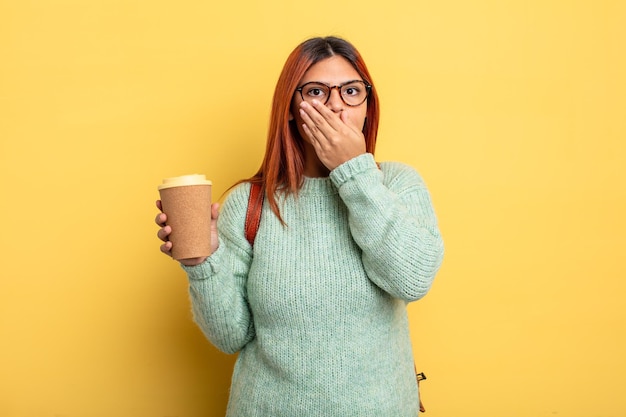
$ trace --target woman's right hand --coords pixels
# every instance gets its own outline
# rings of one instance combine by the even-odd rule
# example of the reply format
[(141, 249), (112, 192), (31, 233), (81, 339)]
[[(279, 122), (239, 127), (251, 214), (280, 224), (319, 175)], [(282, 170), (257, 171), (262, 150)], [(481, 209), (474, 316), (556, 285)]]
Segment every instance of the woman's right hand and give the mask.
[[(157, 207), (161, 212), (155, 217), (155, 222), (160, 228), (156, 235), (163, 243), (160, 247), (161, 252), (171, 257), (172, 243), (168, 240), (172, 230), (170, 225), (166, 225), (167, 215), (162, 212), (162, 207), (160, 199), (155, 202)], [(217, 248), (218, 243), (216, 222), (219, 214), (218, 208), (218, 204), (214, 204), (211, 208), (211, 214), (212, 218), (211, 225), (211, 240), (212, 252), (214, 252)], [(200, 257), (198, 258), (192, 258), (180, 260), (180, 263), (186, 266), (194, 266), (203, 263), (208, 257)]]

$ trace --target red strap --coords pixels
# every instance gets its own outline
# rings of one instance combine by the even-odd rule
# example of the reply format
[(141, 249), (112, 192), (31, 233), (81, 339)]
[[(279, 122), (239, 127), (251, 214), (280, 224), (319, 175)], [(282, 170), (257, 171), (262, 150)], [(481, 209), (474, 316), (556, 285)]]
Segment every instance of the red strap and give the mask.
[(260, 224), (262, 208), (264, 197), (262, 184), (256, 183), (252, 183), (251, 186), (246, 215), (245, 226), (245, 236), (252, 247)]
[[(415, 367), (416, 378), (418, 386), (418, 390), (419, 388), (419, 382), (426, 379), (426, 377), (424, 373), (423, 372), (419, 373), (417, 373), (417, 368)], [(424, 412), (426, 411), (421, 399), (421, 394), (419, 404), (420, 409), (419, 411), (423, 413)]]

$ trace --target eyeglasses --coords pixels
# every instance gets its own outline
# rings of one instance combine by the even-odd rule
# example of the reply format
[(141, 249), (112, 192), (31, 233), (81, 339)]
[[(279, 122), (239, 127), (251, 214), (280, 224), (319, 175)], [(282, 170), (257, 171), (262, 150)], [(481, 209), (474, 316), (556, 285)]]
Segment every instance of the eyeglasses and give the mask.
[(322, 82), (314, 81), (306, 83), (296, 89), (300, 94), (303, 100), (311, 103), (314, 99), (326, 104), (330, 97), (332, 90), (336, 88), (339, 92), (342, 100), (346, 105), (353, 107), (361, 105), (369, 96), (372, 86), (361, 80), (353, 80), (335, 86), (331, 86)]

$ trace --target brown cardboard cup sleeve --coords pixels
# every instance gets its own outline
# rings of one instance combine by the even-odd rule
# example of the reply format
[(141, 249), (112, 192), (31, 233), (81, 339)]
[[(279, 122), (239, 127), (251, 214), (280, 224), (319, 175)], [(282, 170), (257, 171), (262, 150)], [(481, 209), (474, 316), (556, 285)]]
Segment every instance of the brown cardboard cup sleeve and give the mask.
[(172, 257), (177, 260), (209, 256), (211, 252), (211, 182), (205, 179), (203, 175), (189, 175), (191, 176), (176, 177), (165, 179), (159, 189), (163, 211), (167, 217), (167, 223), (172, 229), (169, 239), (172, 243)]

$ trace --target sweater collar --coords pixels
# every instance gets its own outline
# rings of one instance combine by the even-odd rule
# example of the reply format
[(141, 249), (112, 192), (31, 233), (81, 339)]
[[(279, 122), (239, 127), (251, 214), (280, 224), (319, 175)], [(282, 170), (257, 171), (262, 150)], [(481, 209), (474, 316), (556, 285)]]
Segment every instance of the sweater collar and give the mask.
[(303, 179), (303, 184), (299, 192), (300, 195), (331, 195), (339, 193), (329, 177), (318, 177), (314, 178), (305, 176)]

